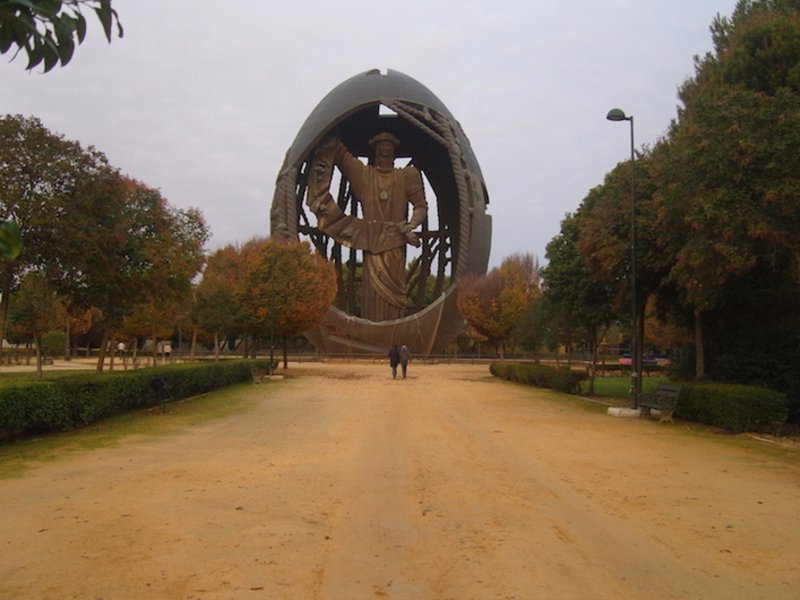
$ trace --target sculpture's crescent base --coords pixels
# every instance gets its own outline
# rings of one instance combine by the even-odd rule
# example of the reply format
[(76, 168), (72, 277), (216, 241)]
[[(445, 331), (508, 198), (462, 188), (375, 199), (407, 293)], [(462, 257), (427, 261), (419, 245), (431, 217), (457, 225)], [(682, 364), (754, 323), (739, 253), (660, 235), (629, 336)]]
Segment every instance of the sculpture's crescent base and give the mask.
[(407, 345), (414, 354), (426, 357), (430, 355), (443, 352), (444, 348), (463, 330), (464, 321), (456, 307), (456, 288), (454, 285), (438, 299), (423, 310), (411, 316), (391, 321), (374, 322), (349, 315), (342, 311), (333, 307), (328, 310), (325, 317), (316, 329), (303, 333), (319, 352), (328, 355), (385, 355), (391, 344)]

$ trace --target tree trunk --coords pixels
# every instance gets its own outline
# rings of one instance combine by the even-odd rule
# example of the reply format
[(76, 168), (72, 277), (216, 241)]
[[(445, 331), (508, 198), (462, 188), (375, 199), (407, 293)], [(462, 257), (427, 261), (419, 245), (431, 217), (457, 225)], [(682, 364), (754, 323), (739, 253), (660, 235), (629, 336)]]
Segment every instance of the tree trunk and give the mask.
[(152, 331), (153, 347), (152, 359), (153, 361), (153, 366), (157, 366), (158, 362), (158, 342), (156, 336), (155, 327)]
[(103, 372), (106, 353), (106, 349), (109, 341), (112, 335), (112, 330), (111, 325), (107, 325), (104, 330), (99, 350), (97, 366), (96, 370), (99, 373)]
[(12, 277), (11, 271), (8, 267), (3, 270), (2, 288), (0, 291), (0, 345), (4, 339), (5, 340), (7, 329), (7, 324), (10, 300)]
[(282, 336), (283, 356), (283, 364), (284, 362), (283, 368), (288, 370), (288, 350), (287, 337), (285, 334)]
[(109, 371), (113, 371), (115, 366), (116, 350), (117, 340), (112, 337), (109, 355)]
[(219, 362), (220, 358), (220, 351), (219, 336), (219, 332), (215, 330), (214, 333), (214, 351), (215, 361)]
[(34, 327), (35, 352), (36, 360), (36, 372), (38, 380), (43, 380), (43, 367), (42, 365), (43, 359), (41, 351), (41, 336)]
[(594, 394), (596, 371), (598, 360), (598, 348), (599, 344), (598, 339), (598, 333), (596, 329), (592, 336), (593, 340), (592, 345), (592, 356), (589, 375), (588, 394), (593, 396)]
[(705, 378), (705, 366), (704, 345), (703, 334), (702, 311), (695, 307), (694, 316), (694, 329), (696, 362), (695, 373), (695, 378), (698, 380)]
[(70, 361), (71, 359), (70, 348), (71, 350), (70, 339), (70, 320), (69, 313), (67, 313), (65, 331), (66, 337), (64, 351), (64, 361)]
[(196, 359), (196, 355), (197, 335), (198, 329), (195, 325), (192, 330), (192, 334), (190, 350), (190, 359), (193, 363)]

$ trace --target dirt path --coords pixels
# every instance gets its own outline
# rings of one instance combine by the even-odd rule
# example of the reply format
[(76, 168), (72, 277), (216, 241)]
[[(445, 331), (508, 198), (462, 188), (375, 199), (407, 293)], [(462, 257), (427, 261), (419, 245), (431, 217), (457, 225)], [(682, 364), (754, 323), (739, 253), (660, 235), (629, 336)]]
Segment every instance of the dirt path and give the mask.
[(418, 600), (513, 599), (796, 598), (800, 584), (800, 468), (797, 451), (774, 449), (753, 441), (752, 447), (654, 422), (614, 418), (585, 410), (543, 392), (492, 379), (484, 366), (429, 366), (413, 363), (408, 380), (391, 380), (384, 365), (339, 365), (305, 368), (305, 376), (243, 389), (253, 400), (249, 410), (167, 438), (133, 439), (111, 448), (87, 451), (34, 467), (21, 478), (0, 481), (0, 596), (4, 598), (118, 598), (352, 600), (383, 598)]

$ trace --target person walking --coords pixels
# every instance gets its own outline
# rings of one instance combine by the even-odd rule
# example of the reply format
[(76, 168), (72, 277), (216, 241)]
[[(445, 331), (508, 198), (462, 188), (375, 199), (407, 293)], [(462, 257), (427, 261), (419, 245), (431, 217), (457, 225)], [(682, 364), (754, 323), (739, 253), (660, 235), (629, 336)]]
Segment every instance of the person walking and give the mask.
[(411, 360), (410, 351), (406, 345), (402, 345), (399, 352), (399, 356), (402, 373), (402, 377), (406, 379), (407, 373), (407, 368), (408, 364)]
[(396, 379), (397, 373), (397, 367), (400, 362), (400, 353), (396, 344), (393, 344), (389, 350), (389, 360), (391, 368), (393, 378)]

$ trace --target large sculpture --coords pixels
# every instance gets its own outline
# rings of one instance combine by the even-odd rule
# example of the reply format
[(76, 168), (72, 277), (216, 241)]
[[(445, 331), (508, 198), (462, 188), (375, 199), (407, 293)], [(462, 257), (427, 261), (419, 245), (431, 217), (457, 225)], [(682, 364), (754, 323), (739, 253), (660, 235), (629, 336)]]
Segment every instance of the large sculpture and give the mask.
[[(371, 321), (385, 321), (405, 317), (406, 299), (406, 244), (420, 245), (420, 240), (413, 230), (424, 222), (427, 215), (423, 181), (419, 170), (410, 165), (399, 169), (394, 166), (396, 150), (400, 143), (392, 133), (383, 132), (370, 139), (369, 145), (373, 160), (366, 165), (352, 155), (338, 139), (333, 139), (322, 144), (312, 157), (307, 203), (317, 218), (319, 229), (347, 247), (363, 250), (361, 285), (361, 317)], [(333, 163), (338, 167), (351, 188), (354, 198), (361, 206), (364, 219), (344, 214), (329, 192)], [(409, 201), (414, 208), (411, 217), (406, 216)]]
[(320, 254), (333, 262), (339, 276), (338, 298), (317, 331), (305, 332), (317, 349), (326, 353), (383, 352), (393, 343), (407, 344), (422, 356), (439, 351), (464, 327), (454, 303), (458, 279), (469, 273), (485, 274), (489, 256), (491, 221), (485, 210), (489, 201), (478, 164), (459, 125), (437, 97), (415, 80), (393, 70), (384, 75), (375, 69), (349, 79), (330, 92), (313, 111), (296, 136), (279, 175), (271, 211), (271, 235), (310, 239)]

